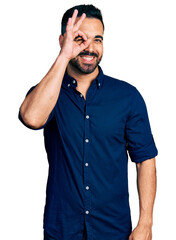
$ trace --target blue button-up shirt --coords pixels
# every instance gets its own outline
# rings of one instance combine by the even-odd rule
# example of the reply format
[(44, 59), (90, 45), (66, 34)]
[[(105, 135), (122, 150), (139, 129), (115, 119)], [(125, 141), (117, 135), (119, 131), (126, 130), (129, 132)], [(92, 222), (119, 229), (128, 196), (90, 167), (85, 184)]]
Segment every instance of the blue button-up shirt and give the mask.
[[(156, 156), (157, 151), (151, 131), (146, 106), (142, 96), (136, 88), (127, 82), (110, 77), (104, 74), (99, 65), (99, 75), (92, 82), (87, 92), (85, 100), (82, 94), (76, 88), (78, 82), (65, 72), (60, 91), (59, 97), (45, 125), (40, 128), (44, 128), (44, 134), (45, 146), (49, 163), (49, 171), (46, 195), (46, 202), (44, 216), (44, 228), (46, 232), (57, 240), (82, 240), (84, 227), (86, 227), (88, 240), (127, 240), (132, 230), (131, 217), (129, 203), (128, 180), (127, 172), (128, 154), (133, 162), (138, 163)], [(19, 119), (28, 127), (25, 123), (24, 123), (19, 111)], [(32, 87), (27, 94), (31, 91), (35, 87)]]

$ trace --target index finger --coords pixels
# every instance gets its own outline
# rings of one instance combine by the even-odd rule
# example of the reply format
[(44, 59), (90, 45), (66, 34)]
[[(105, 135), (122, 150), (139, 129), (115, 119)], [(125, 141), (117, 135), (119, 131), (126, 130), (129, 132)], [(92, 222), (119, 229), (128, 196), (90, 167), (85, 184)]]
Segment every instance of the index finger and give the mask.
[(72, 16), (71, 21), (71, 26), (73, 27), (74, 24), (78, 13), (78, 11), (79, 10), (75, 9)]
[(73, 30), (76, 31), (78, 30), (83, 21), (86, 17), (86, 15), (84, 12), (78, 21), (75, 25)]

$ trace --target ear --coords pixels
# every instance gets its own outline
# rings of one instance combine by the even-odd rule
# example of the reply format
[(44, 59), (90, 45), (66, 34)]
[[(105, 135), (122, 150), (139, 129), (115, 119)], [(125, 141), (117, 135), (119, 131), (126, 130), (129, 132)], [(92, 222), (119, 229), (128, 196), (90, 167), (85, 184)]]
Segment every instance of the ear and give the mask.
[(59, 42), (61, 48), (62, 46), (63, 40), (63, 36), (62, 33), (59, 37)]

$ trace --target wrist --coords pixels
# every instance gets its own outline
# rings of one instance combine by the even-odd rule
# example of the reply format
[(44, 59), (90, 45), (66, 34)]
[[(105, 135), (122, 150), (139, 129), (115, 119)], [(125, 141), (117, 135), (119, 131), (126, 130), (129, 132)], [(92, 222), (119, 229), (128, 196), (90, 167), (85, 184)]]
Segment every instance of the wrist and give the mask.
[(61, 50), (58, 56), (58, 58), (60, 58), (65, 62), (69, 63), (69, 62), (71, 59), (65, 55), (64, 54), (62, 51), (63, 50)]
[(153, 223), (153, 218), (150, 216), (146, 216), (144, 217), (140, 217), (138, 223), (138, 225), (142, 225), (148, 227), (152, 227)]

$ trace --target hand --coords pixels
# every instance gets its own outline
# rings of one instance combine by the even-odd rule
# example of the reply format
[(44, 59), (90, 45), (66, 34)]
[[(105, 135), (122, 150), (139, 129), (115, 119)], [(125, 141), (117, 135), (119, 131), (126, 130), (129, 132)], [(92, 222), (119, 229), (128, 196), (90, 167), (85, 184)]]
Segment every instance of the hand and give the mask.
[(141, 224), (142, 225), (137, 225), (137, 226), (132, 232), (129, 237), (129, 240), (152, 240), (152, 228), (150, 226), (146, 226)]
[[(59, 37), (63, 38), (61, 40), (61, 49), (60, 54), (65, 57), (69, 60), (75, 57), (82, 51), (89, 46), (90, 42), (90, 39), (87, 39), (87, 37), (83, 32), (79, 30), (79, 28), (86, 16), (86, 15), (84, 12), (77, 23), (75, 25), (76, 18), (79, 10), (75, 9), (71, 18), (69, 18), (67, 24), (66, 28), (66, 32), (65, 32), (63, 37), (62, 35)], [(82, 42), (78, 44), (78, 42), (74, 41), (75, 37), (76, 37), (79, 36), (81, 37), (83, 41)]]

